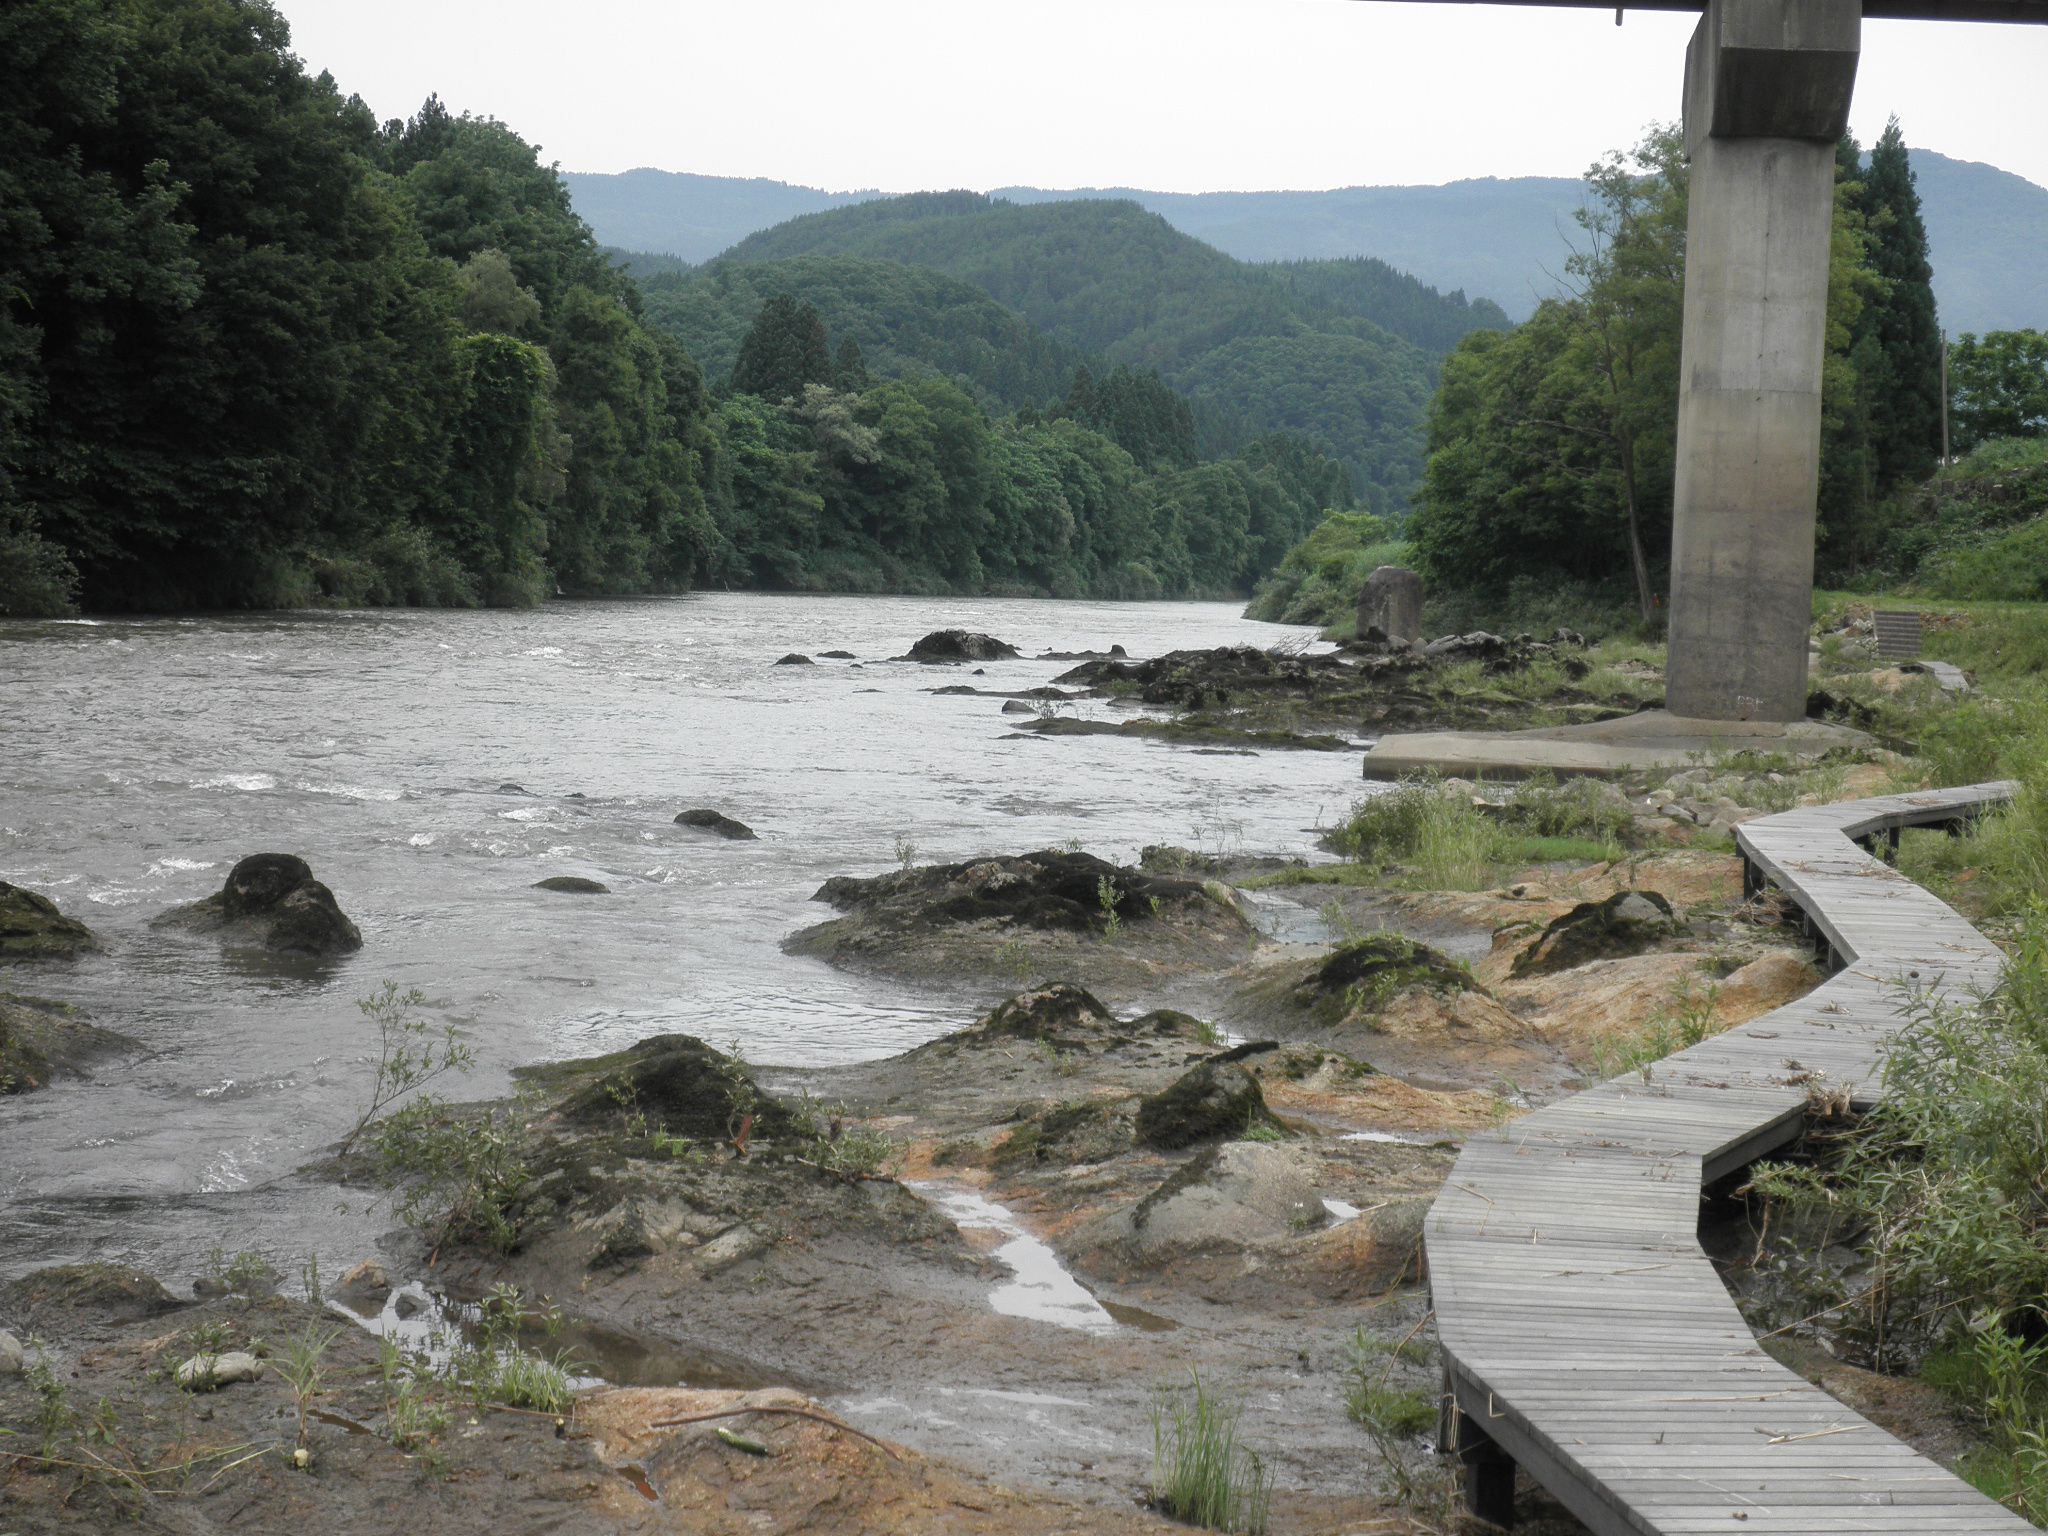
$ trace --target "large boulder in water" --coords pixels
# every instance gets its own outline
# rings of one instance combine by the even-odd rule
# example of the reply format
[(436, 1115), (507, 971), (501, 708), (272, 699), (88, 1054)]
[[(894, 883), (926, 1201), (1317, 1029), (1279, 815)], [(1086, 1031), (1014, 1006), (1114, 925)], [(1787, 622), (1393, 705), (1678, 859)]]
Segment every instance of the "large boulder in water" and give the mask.
[(306, 861), (292, 854), (266, 853), (248, 856), (235, 864), (220, 892), (201, 901), (172, 909), (156, 919), (156, 926), (175, 927), (250, 943), (281, 954), (329, 956), (351, 953), (363, 947), (360, 930), (340, 909), (330, 889), (314, 878)]
[(101, 948), (100, 941), (84, 923), (64, 915), (51, 899), (36, 892), (0, 880), (0, 960), (69, 957)]
[(758, 840), (756, 833), (743, 823), (709, 808), (697, 808), (679, 813), (674, 819), (674, 824), (711, 833), (730, 840)]
[(910, 648), (908, 659), (926, 663), (1017, 659), (1020, 654), (1015, 648), (987, 634), (956, 629), (929, 632)]

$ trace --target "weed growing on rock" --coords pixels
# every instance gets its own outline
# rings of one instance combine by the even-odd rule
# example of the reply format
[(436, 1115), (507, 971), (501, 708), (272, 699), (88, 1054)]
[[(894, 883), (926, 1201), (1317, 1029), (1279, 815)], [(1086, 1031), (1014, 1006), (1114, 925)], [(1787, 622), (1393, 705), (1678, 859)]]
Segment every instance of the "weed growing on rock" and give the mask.
[(1423, 1444), (1423, 1437), (1435, 1429), (1439, 1418), (1439, 1393), (1394, 1382), (1396, 1369), (1429, 1353), (1412, 1335), (1392, 1345), (1361, 1328), (1355, 1332), (1348, 1348), (1346, 1406), (1349, 1416), (1365, 1430), (1381, 1460), (1388, 1491), (1405, 1507), (1424, 1518), (1429, 1529), (1452, 1529), (1451, 1513), (1457, 1501), (1457, 1479), (1449, 1463)]
[(67, 1389), (57, 1374), (42, 1339), (31, 1337), (28, 1348), (33, 1360), (25, 1372), (25, 1381), (35, 1396), (35, 1423), (39, 1438), (39, 1453), (46, 1461), (54, 1455), (64, 1435), (73, 1427), (76, 1415), (69, 1401)]
[(793, 1129), (799, 1141), (798, 1160), (848, 1182), (890, 1177), (902, 1158), (902, 1149), (893, 1140), (873, 1128), (848, 1119), (843, 1104), (827, 1108), (814, 1100), (806, 1089), (792, 1110)]
[(379, 1180), (399, 1193), (396, 1208), (402, 1220), (431, 1236), (435, 1252), (449, 1239), (477, 1239), (509, 1252), (519, 1237), (511, 1206), (530, 1178), (517, 1125), (509, 1113), (493, 1109), (462, 1112), (430, 1096), (421, 1096), (378, 1123), (374, 1149)]
[(907, 872), (914, 866), (920, 852), (919, 846), (905, 834), (898, 833), (894, 841), (894, 855), (901, 871)]
[(1125, 896), (1109, 875), (1098, 877), (1097, 890), (1097, 899), (1104, 915), (1104, 939), (1113, 941), (1120, 931), (1122, 920), (1119, 909)]
[(1273, 1479), (1259, 1455), (1237, 1439), (1239, 1407), (1219, 1400), (1192, 1371), (1187, 1388), (1162, 1393), (1153, 1406), (1154, 1458), (1153, 1502), (1170, 1516), (1205, 1528), (1257, 1536), (1266, 1529)]
[(339, 1328), (319, 1329), (309, 1323), (300, 1334), (286, 1343), (275, 1364), (279, 1374), (292, 1391), (297, 1422), (297, 1446), (304, 1449), (309, 1437), (308, 1412), (310, 1403), (318, 1395), (322, 1382), (324, 1356), (340, 1332)]
[(450, 1071), (466, 1071), (474, 1058), (451, 1023), (437, 1031), (414, 1011), (428, 1000), (417, 988), (400, 993), (395, 982), (387, 980), (375, 995), (357, 1000), (358, 1009), (375, 1025), (378, 1035), (378, 1055), (369, 1100), (353, 1126), (342, 1139), (338, 1150), (346, 1156), (359, 1136), (393, 1104)]

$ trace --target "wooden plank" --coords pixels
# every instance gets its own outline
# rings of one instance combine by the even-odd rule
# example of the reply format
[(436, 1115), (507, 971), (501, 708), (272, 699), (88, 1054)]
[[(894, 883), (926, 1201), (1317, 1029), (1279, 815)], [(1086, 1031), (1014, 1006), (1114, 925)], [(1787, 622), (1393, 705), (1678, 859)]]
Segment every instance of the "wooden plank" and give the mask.
[(1635, 1077), (1600, 1085), (1466, 1144), (1425, 1225), (1425, 1249), (1448, 1379), (1460, 1411), (1597, 1532), (2016, 1532), (2032, 1528), (1768, 1357), (1748, 1329), (1696, 1239), (1700, 1185), (1799, 1135), (1810, 1091), (1848, 1088), (1864, 1103), (1881, 1093), (1885, 1047), (1912, 1017), (1901, 989), (1958, 996), (1997, 984), (2002, 956), (1956, 912), (1854, 845), (1897, 827), (1955, 824), (2010, 796), (2013, 785), (1994, 784), (1797, 810), (1737, 828), (1744, 858), (1797, 904), (1845, 967), (1810, 996), (1667, 1059)]

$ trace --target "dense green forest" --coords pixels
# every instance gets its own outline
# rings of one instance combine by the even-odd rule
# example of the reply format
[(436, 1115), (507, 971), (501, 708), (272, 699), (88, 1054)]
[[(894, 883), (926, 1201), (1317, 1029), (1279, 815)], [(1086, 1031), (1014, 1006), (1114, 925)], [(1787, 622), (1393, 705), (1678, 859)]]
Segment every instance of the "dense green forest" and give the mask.
[[(1130, 203), (1103, 201), (1017, 206), (969, 192), (892, 197), (802, 217), (743, 240), (725, 257), (689, 277), (651, 280), (656, 290), (732, 281), (732, 269), (834, 256), (940, 271), (979, 290), (1061, 343), (1134, 367), (1155, 369), (1194, 405), (1208, 452), (1226, 452), (1267, 431), (1288, 430), (1328, 444), (1348, 465), (1357, 494), (1376, 511), (1402, 508), (1422, 468), (1424, 417), (1441, 356), (1471, 330), (1506, 326), (1499, 308), (1435, 290), (1368, 258), (1258, 266), (1228, 258)], [(688, 324), (680, 304), (665, 312)]]
[[(662, 295), (696, 318), (717, 361), (710, 381), (573, 213), (562, 177), (506, 125), (426, 105), (411, 120), (384, 122), (291, 56), (284, 20), (261, 0), (62, 0), (0, 11), (0, 612), (351, 603), (518, 604), (549, 595), (673, 590), (702, 584), (1163, 596), (1243, 590), (1349, 491), (1339, 465), (1303, 439), (1239, 431), (1224, 459), (1198, 442), (1196, 412), (1151, 370), (1099, 364), (942, 275), (852, 263), (782, 282), (711, 274), (724, 309), (696, 295)], [(792, 289), (808, 286), (836, 312), (839, 335)]]

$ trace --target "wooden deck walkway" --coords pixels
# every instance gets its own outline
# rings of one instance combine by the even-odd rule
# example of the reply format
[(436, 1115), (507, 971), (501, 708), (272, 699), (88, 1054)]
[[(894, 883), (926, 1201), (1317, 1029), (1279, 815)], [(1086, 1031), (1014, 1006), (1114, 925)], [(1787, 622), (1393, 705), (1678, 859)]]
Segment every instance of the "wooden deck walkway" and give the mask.
[(1425, 1223), (1426, 1256), (1447, 1377), (1446, 1444), (1464, 1456), (1474, 1509), (1506, 1524), (1517, 1462), (1597, 1533), (2020, 1533), (2032, 1527), (1768, 1357), (1744, 1322), (1696, 1237), (1702, 1186), (1799, 1136), (1810, 1091), (1844, 1089), (1864, 1103), (1880, 1093), (1886, 1042), (1903, 1024), (1901, 986), (1965, 997), (1994, 987), (2004, 967), (1999, 950), (1945, 904), (1867, 852), (1911, 826), (1956, 825), (2010, 795), (2011, 785), (1994, 784), (1799, 810), (1746, 823), (1737, 835), (1754, 888), (1774, 884), (1802, 909), (1835, 974), (1805, 998), (1635, 1073), (1547, 1107), (1467, 1145)]

